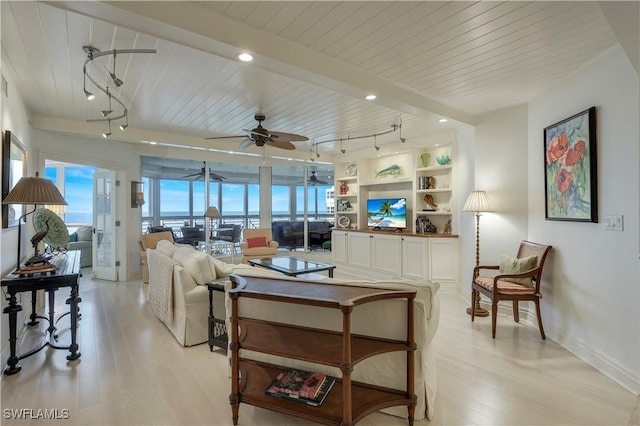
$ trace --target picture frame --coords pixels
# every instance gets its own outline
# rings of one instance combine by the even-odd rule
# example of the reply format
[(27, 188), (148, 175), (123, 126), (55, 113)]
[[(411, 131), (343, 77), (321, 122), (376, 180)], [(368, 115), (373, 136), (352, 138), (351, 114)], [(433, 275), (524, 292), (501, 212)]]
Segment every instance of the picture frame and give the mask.
[(544, 128), (545, 220), (589, 222), (598, 223), (597, 180), (596, 107), (592, 107), (584, 111)]
[[(28, 153), (26, 147), (11, 131), (8, 130), (3, 133), (2, 148), (2, 178), (1, 199), (3, 199), (8, 195), (10, 191), (21, 178), (27, 175), (27, 157)], [(24, 212), (24, 206), (19, 204), (14, 204), (6, 205), (2, 204), (2, 228), (7, 228), (17, 226), (20, 218)]]

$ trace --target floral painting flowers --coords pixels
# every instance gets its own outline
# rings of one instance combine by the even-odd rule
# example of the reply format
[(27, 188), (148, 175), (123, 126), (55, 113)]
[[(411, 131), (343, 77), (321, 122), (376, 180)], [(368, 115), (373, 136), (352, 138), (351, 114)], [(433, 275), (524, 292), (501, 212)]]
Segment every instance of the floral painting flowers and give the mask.
[(545, 192), (546, 220), (563, 220), (597, 222), (596, 137), (596, 107), (587, 110), (544, 129), (545, 153)]

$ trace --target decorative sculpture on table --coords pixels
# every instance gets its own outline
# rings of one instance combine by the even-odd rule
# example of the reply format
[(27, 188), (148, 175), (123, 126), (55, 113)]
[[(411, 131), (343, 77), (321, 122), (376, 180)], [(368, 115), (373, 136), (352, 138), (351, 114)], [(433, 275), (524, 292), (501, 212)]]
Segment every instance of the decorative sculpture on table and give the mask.
[(449, 235), (453, 232), (452, 231), (451, 219), (449, 219), (445, 225), (444, 231), (443, 233), (447, 235)]
[(437, 205), (434, 200), (432, 195), (430, 194), (425, 194), (423, 198), (423, 199), (427, 205), (427, 211), (433, 211), (437, 210)]
[(383, 177), (391, 176), (395, 178), (396, 178), (402, 174), (402, 171), (401, 167), (396, 164), (394, 164), (378, 172), (376, 172), (376, 178)]

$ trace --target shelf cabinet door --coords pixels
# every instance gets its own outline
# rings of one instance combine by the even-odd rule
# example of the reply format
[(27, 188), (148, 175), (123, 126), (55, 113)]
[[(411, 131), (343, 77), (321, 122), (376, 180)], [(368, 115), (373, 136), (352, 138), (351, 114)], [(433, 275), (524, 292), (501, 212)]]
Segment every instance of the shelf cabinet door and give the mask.
[(348, 233), (348, 240), (347, 244), (348, 250), (348, 262), (350, 265), (369, 268), (371, 265), (371, 241), (372, 235), (367, 233)]
[(402, 276), (402, 248), (400, 235), (391, 235), (373, 234), (371, 241), (371, 267), (396, 276)]
[(429, 238), (429, 280), (437, 282), (458, 282), (457, 271), (458, 267), (457, 244), (457, 240), (452, 238)]
[(410, 279), (423, 280), (428, 278), (428, 266), (429, 262), (428, 243), (428, 239), (424, 238), (406, 237), (402, 237), (402, 249), (403, 277)]
[(334, 230), (332, 233), (332, 244), (331, 248), (332, 252), (333, 260), (338, 263), (347, 263), (348, 244), (347, 232), (343, 231)]

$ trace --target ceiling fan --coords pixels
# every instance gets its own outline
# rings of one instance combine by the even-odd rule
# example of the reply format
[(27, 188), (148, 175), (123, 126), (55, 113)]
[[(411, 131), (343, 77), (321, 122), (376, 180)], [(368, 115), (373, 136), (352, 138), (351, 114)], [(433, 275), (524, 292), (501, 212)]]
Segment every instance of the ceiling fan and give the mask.
[(328, 182), (320, 179), (316, 176), (316, 171), (311, 171), (311, 175), (308, 180), (307, 183), (309, 185), (325, 185), (329, 184)]
[[(205, 166), (201, 168), (200, 172), (183, 176), (183, 178), (192, 178), (195, 180), (205, 179), (204, 178), (206, 170), (206, 163)], [(221, 182), (227, 178), (223, 176), (216, 173), (212, 171), (210, 171), (210, 181), (219, 182)]]
[(208, 140), (217, 139), (224, 139), (244, 137), (246, 139), (240, 143), (238, 149), (241, 150), (249, 147), (252, 143), (259, 147), (267, 145), (277, 148), (292, 150), (296, 148), (291, 142), (296, 141), (306, 141), (309, 139), (305, 136), (282, 132), (270, 131), (263, 127), (261, 123), (266, 119), (264, 114), (257, 113), (254, 117), (258, 122), (258, 126), (253, 129), (242, 129), (247, 132), (247, 135), (212, 137), (204, 138)]

